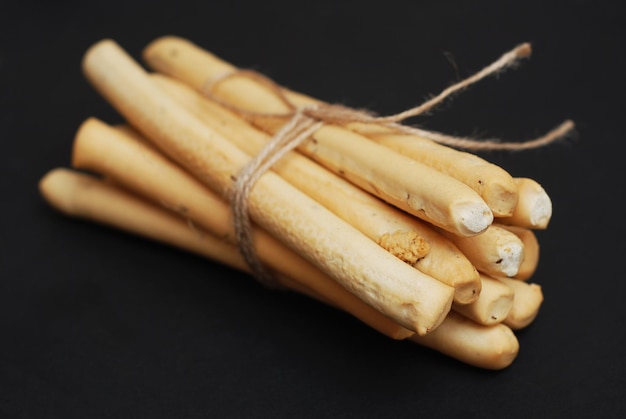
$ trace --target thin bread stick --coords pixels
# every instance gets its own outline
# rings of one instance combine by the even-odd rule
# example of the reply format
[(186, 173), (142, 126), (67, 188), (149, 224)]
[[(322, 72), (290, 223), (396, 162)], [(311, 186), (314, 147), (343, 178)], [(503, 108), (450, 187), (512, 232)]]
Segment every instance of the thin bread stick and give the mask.
[(519, 351), (519, 341), (511, 329), (503, 323), (488, 326), (480, 325), (460, 314), (455, 312), (451, 312), (437, 330), (426, 336), (413, 335), (407, 339), (430, 348), (470, 365), (485, 369), (500, 370), (510, 366), (517, 356)]
[[(454, 289), (418, 271), (387, 252), (370, 239), (272, 172), (267, 172), (257, 182), (250, 195), (250, 214), (254, 221), (370, 305), (408, 329), (423, 335), (435, 330), (450, 310), (454, 294)], [(83, 72), (92, 84), (123, 117), (163, 151), (204, 183), (221, 194), (229, 194), (236, 176), (249, 160), (248, 156), (169, 98), (152, 81), (144, 70), (114, 41), (105, 39), (90, 47), (83, 58)]]
[[(360, 187), (405, 211), (442, 228), (463, 236), (471, 236), (484, 231), (493, 220), (493, 214), (482, 198), (468, 186), (453, 178), (342, 127), (326, 124), (297, 148), (302, 152)], [(228, 72), (234, 71), (235, 67), (181, 38), (163, 37), (154, 41), (144, 49), (143, 57), (149, 66), (157, 71), (184, 81), (198, 91), (206, 88), (207, 82)], [(225, 80), (216, 86), (213, 93), (221, 99), (247, 110), (272, 114), (288, 112), (286, 105), (277, 99), (274, 92), (250, 79), (237, 77)], [(261, 126), (273, 134), (279, 129), (275, 122)]]
[(190, 227), (184, 220), (171, 217), (166, 210), (157, 208), (145, 200), (141, 200), (118, 188), (98, 177), (66, 168), (56, 168), (45, 174), (39, 182), (39, 190), (48, 204), (65, 215), (89, 220), (164, 243), (213, 258), (224, 264), (243, 271), (249, 270), (234, 246), (231, 250), (223, 247), (221, 242), (198, 229)]
[(531, 178), (523, 177), (514, 178), (518, 188), (518, 203), (512, 215), (507, 217), (499, 217), (495, 220), (497, 223), (511, 225), (533, 229), (546, 229), (551, 219), (553, 210), (551, 198), (539, 182)]
[[(101, 174), (139, 195), (176, 213), (200, 227), (230, 243), (235, 244), (230, 209), (227, 204), (193, 177), (150, 145), (140, 133), (125, 125), (113, 127), (95, 118), (88, 118), (80, 127), (75, 136), (72, 158), (72, 165), (76, 168), (90, 170)], [(275, 272), (287, 278), (298, 278), (307, 289), (314, 289), (319, 294), (341, 294), (347, 291), (314, 266), (261, 229), (255, 228), (255, 243), (260, 259)], [(385, 334), (396, 339), (404, 338), (410, 331), (397, 325), (394, 330), (384, 326)], [(346, 297), (343, 305), (354, 306), (352, 299)], [(357, 312), (364, 311), (357, 305)], [(381, 327), (391, 321), (383, 322)]]
[[(354, 226), (386, 249), (421, 271), (455, 288), (455, 301), (463, 305), (476, 299), (480, 292), (481, 282), (475, 267), (452, 242), (436, 231), (428, 224), (384, 202), (324, 168), (311, 160), (296, 152), (290, 152), (274, 165), (273, 170), (295, 186), (328, 208), (340, 217)], [(269, 136), (251, 126), (239, 117), (203, 97), (193, 89), (179, 81), (160, 74), (154, 74), (153, 79), (158, 86), (187, 109), (244, 150), (251, 154), (257, 153), (269, 140)], [(428, 252), (421, 251), (420, 240), (415, 244), (413, 238), (415, 233), (428, 245)], [(403, 240), (409, 241), (409, 245), (403, 245)]]
[(482, 290), (478, 299), (472, 303), (463, 305), (454, 303), (452, 309), (456, 312), (462, 314), (480, 324), (485, 325), (491, 325), (501, 323), (509, 314), (512, 308), (514, 297), (514, 291), (500, 281), (481, 274), (482, 286)]
[(523, 243), (524, 247), (524, 256), (517, 273), (512, 278), (525, 281), (531, 278), (536, 271), (539, 263), (540, 251), (540, 245), (537, 237), (534, 231), (528, 228), (515, 226), (510, 226), (499, 224), (498, 225), (510, 231), (518, 236)]
[(516, 208), (518, 199), (518, 187), (513, 177), (504, 169), (472, 153), (461, 151), (445, 145), (439, 144), (432, 140), (415, 135), (394, 133), (388, 129), (367, 124), (350, 124), (350, 128), (366, 136), (376, 142), (449, 175), (471, 187), (482, 197), (489, 206), (495, 217), (511, 216)]
[[(201, 229), (191, 227), (184, 219), (165, 209), (161, 208), (110, 183), (90, 175), (63, 168), (50, 170), (40, 181), (41, 193), (49, 204), (66, 215), (85, 219), (125, 231), (152, 240), (194, 253), (247, 273), (251, 273), (237, 248)], [(347, 312), (379, 332), (394, 339), (403, 339), (414, 334), (381, 314), (338, 285), (335, 281), (327, 277), (325, 281), (310, 280), (306, 275), (295, 280), (283, 275), (279, 275), (275, 278), (284, 286)]]
[(466, 256), (480, 272), (490, 275), (512, 277), (516, 275), (524, 257), (524, 245), (521, 239), (517, 235), (501, 226), (492, 224), (485, 232), (479, 235), (471, 237), (462, 237), (443, 232)]
[(544, 299), (543, 291), (540, 285), (535, 283), (531, 283), (510, 278), (497, 278), (502, 282), (514, 290), (515, 296), (512, 308), (508, 316), (502, 322), (514, 330), (519, 330), (524, 328), (531, 324), (535, 319), (539, 312)]

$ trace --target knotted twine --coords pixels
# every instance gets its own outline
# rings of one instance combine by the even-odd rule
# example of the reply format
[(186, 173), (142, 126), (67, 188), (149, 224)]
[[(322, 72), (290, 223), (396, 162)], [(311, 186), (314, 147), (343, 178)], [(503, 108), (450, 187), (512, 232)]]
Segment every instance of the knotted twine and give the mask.
[[(475, 151), (486, 150), (506, 150), (515, 151), (541, 147), (563, 138), (574, 131), (574, 123), (568, 119), (541, 137), (521, 142), (503, 142), (497, 139), (484, 139), (478, 140), (466, 137), (459, 137), (401, 124), (406, 119), (424, 114), (454, 94), (487, 77), (514, 66), (522, 59), (530, 56), (531, 50), (530, 44), (524, 43), (503, 54), (500, 58), (476, 73), (448, 87), (432, 98), (417, 106), (398, 113), (386, 116), (378, 116), (367, 110), (359, 110), (341, 105), (321, 103), (299, 106), (290, 101), (282, 88), (271, 79), (255, 71), (239, 69), (222, 74), (212, 79), (203, 93), (210, 99), (241, 116), (251, 116), (259, 118), (287, 118), (288, 122), (281, 127), (270, 140), (241, 170), (237, 175), (230, 196), (230, 201), (236, 242), (240, 252), (257, 280), (268, 287), (277, 289), (278, 285), (273, 275), (269, 273), (258, 257), (253, 241), (252, 228), (249, 212), (249, 197), (253, 187), (260, 177), (285, 155), (296, 148), (325, 124), (344, 125), (352, 123), (379, 124), (399, 133), (417, 135), (447, 146)], [(214, 94), (215, 87), (220, 83), (235, 76), (247, 77), (268, 87), (289, 110), (282, 113), (265, 113), (246, 110), (221, 99)]]

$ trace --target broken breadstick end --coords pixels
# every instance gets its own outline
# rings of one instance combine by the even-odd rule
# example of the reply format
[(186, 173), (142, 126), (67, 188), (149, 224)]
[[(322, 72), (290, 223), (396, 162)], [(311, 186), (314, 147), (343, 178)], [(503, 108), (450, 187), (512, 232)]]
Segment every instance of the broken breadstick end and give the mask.
[(509, 314), (512, 309), (515, 294), (513, 289), (500, 281), (485, 275), (481, 275), (481, 284), (482, 282), (481, 292), (477, 300), (469, 304), (459, 304), (455, 302), (453, 305), (453, 310), (478, 323), (486, 326), (501, 323)]
[(412, 265), (425, 256), (431, 248), (424, 238), (414, 231), (395, 231), (397, 232), (383, 234), (378, 240), (378, 244), (385, 249), (408, 264)]
[(534, 229), (546, 229), (551, 218), (553, 209), (551, 199), (543, 187), (536, 181), (530, 178), (514, 178), (518, 186), (519, 196), (519, 202), (513, 213), (510, 217), (497, 218), (497, 222), (508, 225), (512, 225)]
[(475, 235), (480, 233), (487, 229), (492, 224), (494, 217), (492, 212), (486, 203), (482, 206), (477, 206), (474, 202), (467, 204), (461, 204), (455, 205), (455, 211), (461, 224), (460, 230), (465, 232), (469, 235)]
[(505, 274), (508, 277), (512, 277), (516, 275), (522, 262), (524, 254), (524, 249), (523, 244), (515, 242), (510, 242), (497, 247), (498, 254), (500, 258), (497, 263), (499, 264), (501, 272)]
[(544, 299), (542, 288), (539, 284), (522, 281), (510, 278), (497, 278), (502, 282), (513, 290), (515, 294), (514, 303), (512, 308), (508, 315), (502, 322), (515, 331), (522, 329), (530, 325), (534, 320), (538, 314)]

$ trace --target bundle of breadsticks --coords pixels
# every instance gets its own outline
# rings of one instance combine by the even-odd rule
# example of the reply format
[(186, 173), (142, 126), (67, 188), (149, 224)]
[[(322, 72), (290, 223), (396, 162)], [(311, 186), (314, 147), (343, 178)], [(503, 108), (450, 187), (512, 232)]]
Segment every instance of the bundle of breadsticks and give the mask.
[[(497, 370), (509, 366), (520, 351), (516, 332), (534, 322), (543, 301), (542, 287), (530, 281), (539, 263), (539, 245), (534, 230), (547, 228), (553, 210), (550, 198), (537, 180), (516, 176), (461, 147), (474, 142), (401, 125), (407, 114), (387, 118), (319, 101), (276, 84), (260, 74), (238, 68), (185, 39), (169, 36), (156, 39), (142, 51), (147, 70), (110, 38), (95, 43), (84, 55), (82, 69), (93, 86), (123, 117), (124, 124), (110, 124), (92, 116), (81, 124), (74, 139), (71, 168), (54, 168), (41, 179), (40, 191), (49, 204), (67, 215), (84, 218), (193, 252), (247, 273), (269, 287), (299, 292), (346, 312), (390, 338), (415, 342), (473, 366)], [(530, 47), (525, 43), (463, 83), (469, 84), (528, 55)], [(563, 136), (573, 125), (568, 121), (543, 138), (535, 140), (535, 145)], [(440, 101), (465, 85), (454, 85), (435, 98)], [(428, 103), (408, 113), (416, 115), (433, 105)], [(512, 143), (497, 143), (504, 148)]]

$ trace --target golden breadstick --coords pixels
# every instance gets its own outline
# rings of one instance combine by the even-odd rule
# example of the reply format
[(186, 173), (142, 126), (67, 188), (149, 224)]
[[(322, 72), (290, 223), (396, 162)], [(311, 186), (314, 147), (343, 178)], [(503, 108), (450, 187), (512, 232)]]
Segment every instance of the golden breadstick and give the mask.
[(499, 370), (508, 367), (517, 357), (519, 350), (519, 341), (511, 329), (503, 323), (488, 326), (480, 325), (456, 312), (451, 312), (438, 329), (426, 336), (413, 335), (407, 339), (422, 345), (428, 347), (465, 363), (484, 369)]
[[(80, 127), (75, 136), (72, 159), (72, 163), (74, 167), (99, 173), (121, 185), (125, 188), (173, 211), (212, 234), (234, 244), (230, 210), (227, 204), (181, 168), (154, 149), (141, 135), (126, 126), (112, 127), (95, 118), (88, 118)], [(308, 289), (313, 289), (318, 293), (340, 295), (346, 292), (340, 285), (264, 231), (257, 228), (255, 232), (255, 241), (260, 259), (275, 271), (287, 278), (297, 278)], [(377, 329), (382, 329), (385, 334), (395, 339), (405, 338), (411, 332), (396, 324), (391, 325), (391, 320), (384, 321), (373, 318), (368, 323), (380, 324)], [(347, 301), (343, 305), (349, 307), (355, 306), (351, 298), (341, 297)], [(357, 314), (365, 310), (357, 305), (355, 309)]]
[(502, 227), (516, 234), (524, 244), (524, 256), (517, 273), (512, 277), (518, 280), (529, 280), (535, 272), (538, 266), (540, 253), (540, 249), (539, 242), (534, 231), (528, 228), (523, 227), (502, 225), (498, 224)]
[[(382, 201), (296, 152), (291, 152), (274, 165), (273, 170), (295, 186), (324, 205), (336, 214), (385, 248), (423, 272), (455, 288), (455, 301), (464, 304), (468, 303), (476, 299), (480, 292), (481, 283), (477, 271), (468, 259), (447, 239), (429, 225)], [(216, 130), (250, 154), (256, 154), (269, 140), (268, 135), (252, 127), (240, 118), (216, 104), (207, 100), (191, 88), (177, 80), (155, 73), (152, 78), (164, 91)], [(415, 232), (428, 243), (429, 252), (423, 255), (418, 242), (416, 252), (410, 246), (402, 245), (402, 240), (411, 239)]]
[(42, 195), (50, 205), (66, 215), (90, 220), (167, 244), (209, 257), (239, 270), (247, 271), (248, 269), (244, 261), (234, 246), (224, 247), (221, 241), (216, 239), (202, 231), (187, 224), (184, 220), (172, 217), (167, 211), (153, 206), (147, 201), (137, 198), (94, 176), (64, 168), (57, 168), (48, 172), (39, 182), (39, 188)]
[(514, 290), (515, 296), (513, 306), (508, 316), (502, 322), (514, 330), (518, 330), (527, 327), (537, 316), (544, 299), (542, 288), (539, 284), (522, 281), (510, 278), (497, 278), (502, 282)]
[[(49, 172), (40, 180), (40, 189), (42, 194), (51, 205), (68, 216), (83, 218), (169, 245), (200, 255), (244, 272), (250, 273), (248, 266), (241, 257), (237, 248), (200, 229), (191, 226), (183, 219), (167, 211), (93, 176), (66, 169), (59, 168)], [(325, 281), (311, 281), (304, 275), (297, 280), (281, 275), (275, 276), (281, 285), (314, 298), (348, 312), (374, 329), (394, 339), (404, 339), (413, 333), (395, 323), (372, 308), (341, 287), (327, 276)]]
[[(256, 183), (250, 194), (250, 213), (253, 220), (268, 232), (282, 241), (367, 303), (403, 326), (420, 334), (427, 334), (439, 325), (450, 310), (454, 294), (454, 289), (404, 263), (325, 208), (272, 172), (266, 172)], [(103, 40), (90, 47), (82, 60), (84, 74), (93, 85), (124, 118), (169, 156), (207, 185), (221, 194), (230, 194), (237, 175), (251, 158), (173, 101), (156, 86), (145, 71), (113, 40)]]
[(482, 325), (491, 325), (502, 322), (509, 314), (513, 306), (514, 294), (513, 290), (500, 281), (481, 274), (482, 286), (482, 290), (478, 299), (470, 304), (463, 304), (453, 303), (453, 310), (469, 318)]
[(515, 234), (501, 226), (492, 224), (485, 232), (479, 235), (471, 237), (459, 237), (446, 232), (444, 233), (466, 256), (480, 272), (494, 276), (504, 276), (511, 277), (516, 275), (524, 257), (524, 245), (521, 239)]
[[(416, 216), (442, 228), (463, 236), (471, 236), (482, 232), (493, 220), (493, 214), (486, 203), (473, 189), (453, 178), (374, 142), (345, 128), (327, 124), (323, 126), (297, 149), (369, 192)], [(233, 72), (236, 68), (184, 39), (173, 37), (164, 37), (152, 42), (144, 51), (144, 59), (153, 69), (184, 81), (198, 91), (207, 87), (207, 83), (229, 71)], [(247, 110), (271, 114), (288, 112), (286, 105), (276, 98), (275, 92), (251, 79), (237, 77), (224, 80), (214, 88), (213, 93), (228, 102)], [(273, 123), (262, 127), (274, 133), (280, 127)]]
[(520, 178), (515, 178), (518, 188), (518, 203), (512, 215), (508, 217), (498, 217), (495, 221), (502, 224), (513, 225), (533, 229), (546, 229), (552, 216), (552, 202), (550, 197), (542, 186), (536, 180), (529, 178), (524, 177)]
[(383, 127), (366, 124), (351, 124), (350, 128), (366, 136), (376, 142), (423, 163), (459, 180), (474, 189), (485, 201), (491, 209), (495, 217), (511, 216), (517, 205), (518, 197), (518, 188), (512, 176), (502, 168), (472, 153), (457, 150), (453, 148), (416, 135), (394, 133)]

